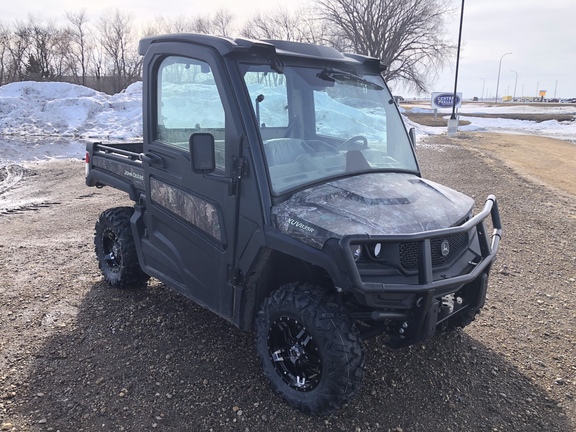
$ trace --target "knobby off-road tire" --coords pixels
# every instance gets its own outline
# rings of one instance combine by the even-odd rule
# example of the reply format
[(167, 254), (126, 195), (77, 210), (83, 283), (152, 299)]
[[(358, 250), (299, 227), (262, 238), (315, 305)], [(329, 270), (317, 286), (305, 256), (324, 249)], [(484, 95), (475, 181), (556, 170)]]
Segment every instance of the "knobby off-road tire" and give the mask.
[(467, 326), (473, 322), (478, 314), (480, 313), (480, 309), (475, 307), (469, 307), (460, 313), (448, 319), (449, 325), (453, 328), (463, 328)]
[(440, 329), (443, 332), (449, 332), (454, 331), (460, 328), (464, 328), (473, 322), (478, 314), (480, 313), (480, 309), (475, 307), (468, 307), (459, 313), (449, 318)]
[(325, 297), (319, 288), (309, 285), (290, 284), (282, 287), (265, 300), (256, 320), (256, 349), (261, 361), (262, 368), (273, 389), (292, 406), (305, 413), (325, 415), (340, 408), (351, 400), (361, 387), (363, 375), (364, 352), (354, 323), (340, 307)]
[(100, 216), (95, 226), (95, 250), (100, 269), (106, 282), (113, 287), (125, 287), (142, 285), (150, 278), (140, 268), (130, 225), (130, 219), (134, 211), (132, 207), (118, 207), (104, 211)]

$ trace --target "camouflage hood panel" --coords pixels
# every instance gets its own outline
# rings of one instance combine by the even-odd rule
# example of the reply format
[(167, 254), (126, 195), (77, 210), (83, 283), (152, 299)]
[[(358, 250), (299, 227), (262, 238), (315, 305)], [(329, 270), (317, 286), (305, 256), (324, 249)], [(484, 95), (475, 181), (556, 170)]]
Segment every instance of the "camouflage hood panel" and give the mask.
[(297, 193), (288, 200), (274, 207), (273, 212), (276, 227), (282, 232), (307, 244), (320, 249), (329, 238), (339, 238), (348, 234), (367, 234), (372, 235), (407, 234), (450, 227), (463, 220), (473, 208), (474, 201), (465, 195), (438, 184), (410, 174), (388, 173), (362, 175), (339, 180), (308, 189)]

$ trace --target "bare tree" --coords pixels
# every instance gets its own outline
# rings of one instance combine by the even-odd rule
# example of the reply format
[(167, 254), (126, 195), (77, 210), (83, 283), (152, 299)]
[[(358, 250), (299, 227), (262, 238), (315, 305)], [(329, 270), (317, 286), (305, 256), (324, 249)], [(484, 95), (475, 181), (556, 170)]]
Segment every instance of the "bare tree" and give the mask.
[(275, 11), (265, 14), (259, 14), (248, 20), (245, 24), (241, 32), (243, 36), (256, 39), (276, 39), (312, 43), (320, 43), (324, 38), (325, 29), (321, 20), (314, 19), (314, 17), (303, 9), (293, 13), (283, 8), (280, 8)]
[(86, 78), (88, 70), (88, 64), (90, 63), (91, 53), (90, 35), (87, 24), (86, 10), (84, 9), (76, 13), (66, 12), (66, 16), (71, 25), (68, 29), (73, 49), (70, 52), (70, 60), (69, 62), (70, 68), (78, 83), (82, 85), (86, 85)]
[(229, 36), (233, 33), (233, 29), (234, 15), (227, 10), (223, 8), (217, 11), (214, 16), (211, 20), (212, 33), (223, 36)]
[(43, 24), (30, 15), (27, 22), (16, 22), (12, 29), (3, 25), (0, 29), (1, 36), (0, 49), (0, 83), (27, 80), (36, 80), (40, 81), (51, 80), (60, 80), (69, 73), (69, 39), (65, 31), (57, 28), (53, 23)]
[(91, 59), (89, 63), (89, 72), (94, 79), (94, 83), (93, 86), (96, 90), (103, 91), (105, 90), (105, 86), (103, 82), (103, 79), (105, 75), (105, 54), (103, 49), (101, 46), (97, 46), (94, 51)]
[(182, 16), (171, 20), (168, 22), (169, 26), (167, 28), (165, 33), (176, 33), (193, 32), (193, 25), (191, 20)]
[(454, 48), (445, 38), (444, 18), (451, 10), (449, 0), (316, 0), (318, 15), (331, 25), (333, 32), (330, 36), (330, 40), (337, 48), (348, 50), (382, 59), (388, 66), (383, 76), (390, 81), (401, 81), (419, 91), (426, 91), (430, 70), (437, 70), (452, 52)]
[(112, 76), (111, 91), (118, 92), (137, 80), (141, 73), (142, 60), (137, 52), (137, 40), (135, 38), (130, 16), (117, 10), (109, 11), (102, 16), (98, 25), (100, 32), (99, 37), (99, 41), (106, 55), (109, 66), (108, 73)]
[(9, 69), (9, 46), (11, 33), (8, 27), (1, 23), (0, 24), (0, 86), (6, 83), (7, 76)]
[(212, 30), (211, 23), (211, 19), (209, 15), (202, 17), (197, 17), (192, 20), (191, 25), (192, 31), (195, 33), (210, 34), (212, 33), (211, 28)]
[(195, 32), (195, 25), (193, 21), (183, 16), (175, 18), (168, 19), (162, 16), (156, 16), (154, 20), (145, 24), (142, 29), (143, 36), (149, 36), (163, 34)]
[(32, 16), (29, 17), (28, 27), (31, 43), (32, 43), (27, 65), (28, 79), (41, 80), (47, 80), (54, 79), (56, 75), (54, 66), (54, 62), (56, 54), (55, 50), (53, 49), (57, 42), (59, 36), (58, 31), (53, 24), (43, 25)]
[(25, 59), (29, 58), (31, 42), (30, 29), (25, 23), (16, 21), (13, 32), (9, 35), (8, 48), (9, 52), (7, 82), (24, 81), (27, 77), (26, 66)]
[[(102, 91), (115, 92), (119, 91), (140, 78), (142, 61), (137, 52), (137, 40), (131, 25), (130, 17), (118, 11), (110, 11), (102, 16), (98, 28), (91, 28), (88, 24), (85, 11), (74, 13), (65, 13), (70, 25), (58, 27), (53, 23), (44, 24), (31, 15), (26, 22), (17, 21), (9, 27), (0, 23), (0, 84), (26, 80), (36, 80), (69, 81), (84, 85), (89, 85)], [(96, 77), (96, 83), (90, 75)]]
[(68, 81), (73, 73), (73, 68), (76, 67), (75, 63), (71, 57), (72, 50), (70, 34), (68, 30), (64, 28), (58, 30), (54, 35), (52, 39), (51, 45), (52, 58), (51, 62), (54, 79), (60, 81)]
[(190, 24), (190, 29), (192, 32), (206, 34), (213, 34), (223, 36), (230, 36), (234, 31), (233, 23), (235, 18), (229, 11), (223, 8), (223, 9), (218, 10), (214, 16), (209, 14), (205, 16), (193, 18)]

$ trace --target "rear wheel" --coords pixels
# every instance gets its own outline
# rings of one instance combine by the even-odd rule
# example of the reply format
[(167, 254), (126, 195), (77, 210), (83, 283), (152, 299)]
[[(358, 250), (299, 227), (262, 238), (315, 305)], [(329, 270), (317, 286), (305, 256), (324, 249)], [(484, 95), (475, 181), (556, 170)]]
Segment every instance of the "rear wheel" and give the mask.
[(130, 219), (134, 211), (132, 207), (119, 207), (106, 210), (100, 216), (95, 228), (95, 249), (100, 269), (107, 283), (115, 287), (125, 287), (135, 285), (140, 285), (146, 282), (149, 278), (140, 268), (130, 224)]
[(269, 380), (274, 390), (278, 393), (292, 406), (304, 412), (314, 414), (327, 414), (340, 408), (352, 399), (360, 388), (363, 375), (364, 352), (354, 324), (340, 307), (325, 297), (319, 288), (309, 285), (290, 284), (281, 288), (266, 299), (256, 321), (256, 345), (264, 373)]

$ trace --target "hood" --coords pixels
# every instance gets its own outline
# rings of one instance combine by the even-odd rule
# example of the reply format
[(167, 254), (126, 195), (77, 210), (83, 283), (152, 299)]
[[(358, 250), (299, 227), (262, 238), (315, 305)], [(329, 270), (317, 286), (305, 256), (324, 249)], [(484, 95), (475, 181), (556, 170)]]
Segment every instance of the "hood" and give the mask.
[(320, 249), (329, 238), (339, 238), (349, 234), (388, 235), (393, 234), (408, 234), (450, 227), (462, 221), (472, 209), (474, 202), (470, 197), (438, 184), (410, 174), (390, 173), (375, 173), (346, 178), (314, 187), (294, 194), (290, 199), (273, 207), (274, 224), (280, 231), (305, 243)]

